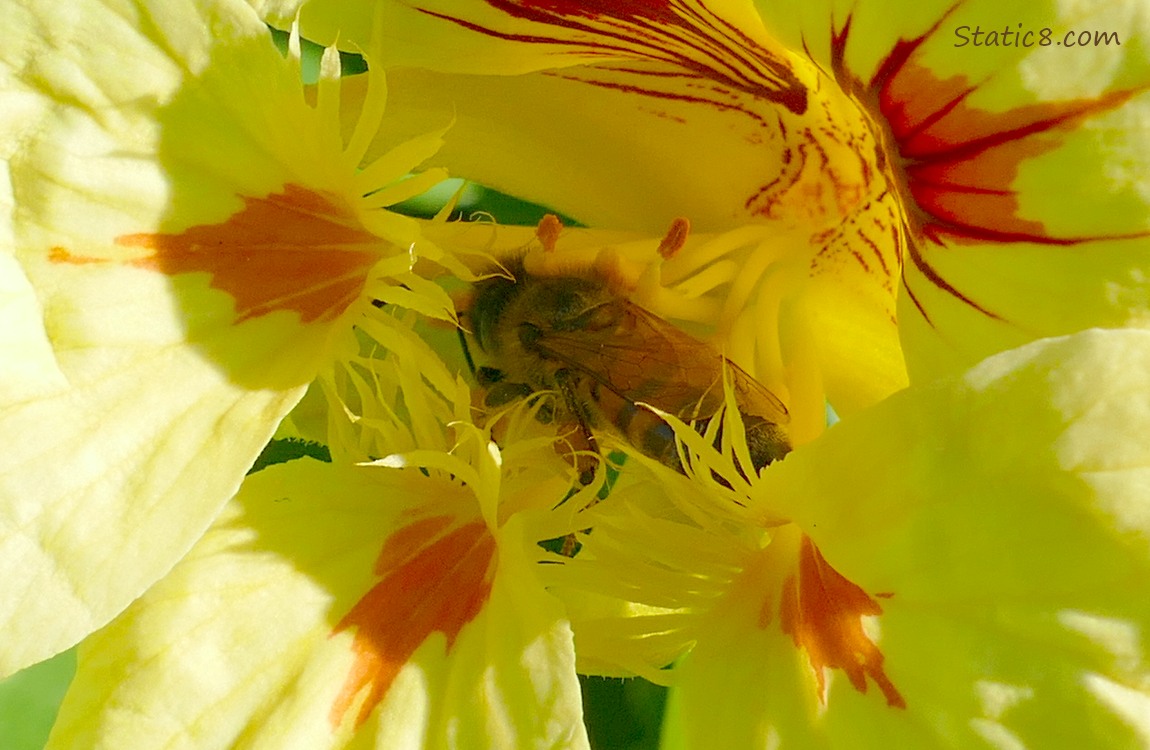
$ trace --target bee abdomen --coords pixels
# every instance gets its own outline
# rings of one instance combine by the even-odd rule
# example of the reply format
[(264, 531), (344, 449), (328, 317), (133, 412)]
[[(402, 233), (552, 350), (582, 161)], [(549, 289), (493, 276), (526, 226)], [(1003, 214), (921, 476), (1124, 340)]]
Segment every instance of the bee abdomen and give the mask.
[[(625, 422), (617, 425), (632, 444), (646, 455), (679, 472), (684, 472), (674, 431), (669, 424), (654, 414), (630, 404), (631, 409)], [(747, 446), (754, 472), (784, 457), (791, 449), (790, 440), (781, 426), (760, 417), (742, 414), (742, 418)], [(695, 431), (704, 435), (710, 424), (710, 419), (699, 419), (694, 424)], [(713, 445), (716, 450), (721, 450), (723, 432), (721, 427), (716, 434)], [(748, 473), (740, 466), (736, 466), (745, 479)]]

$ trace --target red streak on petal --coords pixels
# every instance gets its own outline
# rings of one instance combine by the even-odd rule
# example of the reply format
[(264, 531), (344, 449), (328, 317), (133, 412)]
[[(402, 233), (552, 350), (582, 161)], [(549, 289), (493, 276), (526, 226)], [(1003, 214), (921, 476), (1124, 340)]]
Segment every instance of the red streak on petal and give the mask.
[(519, 0), (519, 2), (492, 2), (496, 7), (505, 6), (516, 6), (560, 15), (593, 18), (600, 16), (613, 16), (621, 18), (648, 18), (668, 22), (675, 21), (671, 2), (667, 0)]
[[(923, 225), (929, 237), (941, 234), (976, 241), (1025, 241), (1049, 244), (1066, 244), (1100, 238), (1067, 238), (1051, 235), (1041, 222), (1018, 216), (1019, 200), (1012, 186), (1024, 161), (1061, 147), (1064, 135), (1079, 127), (1086, 118), (1118, 107), (1137, 93), (1133, 91), (1113, 92), (1094, 99), (1030, 104), (997, 113), (970, 107), (965, 100), (974, 89), (962, 76), (939, 80), (926, 68), (908, 63), (880, 90), (880, 104), (898, 144), (907, 185), (919, 209), (925, 214)], [(913, 92), (934, 92), (925, 102), (915, 101)]]
[(360, 726), (384, 698), (394, 679), (420, 645), (435, 631), (445, 634), (449, 651), (462, 628), (480, 613), (491, 590), (490, 576), (496, 552), (495, 541), (484, 524), (478, 521), (452, 528), (453, 518), (440, 516), (417, 520), (393, 534), (385, 545), (374, 568), (381, 580), (370, 589), (336, 626), (332, 635), (353, 628), (355, 661), (328, 717), (333, 727), (338, 727), (364, 688), (369, 690), (356, 716), (355, 725)]
[(817, 682), (821, 701), (826, 701), (825, 668), (843, 669), (854, 688), (863, 693), (867, 691), (867, 676), (876, 683), (891, 707), (906, 708), (906, 703), (883, 669), (884, 655), (862, 630), (862, 617), (882, 614), (882, 610), (876, 601), (860, 588), (837, 572), (826, 562), (810, 539), (804, 535), (800, 547), (797, 576), (791, 575), (784, 584), (780, 606), (780, 621), (783, 632), (791, 636), (795, 645), (806, 651)]
[[(620, 87), (634, 93), (672, 99), (698, 88), (699, 78), (776, 103), (799, 115), (807, 109), (807, 91), (780, 52), (766, 48), (698, 0), (485, 0), (486, 4), (513, 20), (509, 31), (421, 7), (421, 12), (487, 36), (518, 42), (576, 48), (586, 54), (605, 57), (616, 63), (619, 59), (651, 60), (670, 64), (685, 71), (690, 79), (681, 83), (675, 92), (665, 92), (648, 80), (646, 85)], [(666, 71), (650, 73), (645, 71), (635, 75), (638, 80), (666, 75)], [(704, 96), (698, 100), (716, 107), (722, 103)], [(537, 26), (523, 25), (523, 20)]]
[[(968, 102), (986, 81), (973, 82), (961, 74), (942, 79), (915, 60), (922, 46), (944, 28), (944, 22), (962, 3), (958, 0), (918, 37), (898, 41), (867, 83), (850, 73), (845, 60), (852, 21), (849, 15), (839, 30), (832, 29), (832, 67), (836, 81), (869, 109), (887, 129), (890, 162), (900, 179), (910, 243), (908, 249), (912, 263), (928, 283), (989, 317), (1002, 319), (950, 284), (927, 258), (936, 247), (964, 243), (1029, 243), (1059, 247), (1098, 241), (1147, 237), (1147, 232), (1060, 236), (1052, 233), (1040, 220), (1019, 216), (1020, 204), (1014, 185), (1023, 162), (1064, 146), (1065, 138), (1090, 118), (1112, 110), (1147, 90), (1147, 86), (1108, 92), (1097, 97), (1025, 104), (995, 112), (973, 106)], [(903, 286), (927, 323), (931, 318), (908, 285)]]
[[(245, 207), (220, 224), (193, 226), (177, 234), (145, 233), (116, 237), (117, 245), (148, 250), (149, 254), (125, 262), (129, 265), (170, 275), (201, 272), (212, 275), (211, 286), (235, 298), (237, 323), (282, 309), (298, 313), (302, 323), (334, 320), (360, 295), (369, 270), (381, 256), (381, 239), (360, 227), (353, 212), (337, 199), (288, 184), (283, 192), (260, 198), (244, 197)], [(50, 260), (75, 264), (110, 261), (74, 256), (54, 248)]]
[(968, 101), (981, 85), (959, 75), (941, 79), (914, 59), (922, 46), (942, 28), (945, 20), (960, 4), (955, 2), (924, 34), (909, 40), (899, 40), (871, 78), (864, 85), (847, 70), (844, 56), (850, 33), (850, 17), (832, 37), (832, 59), (836, 79), (868, 104), (885, 122), (903, 174), (906, 192), (913, 200), (912, 220), (926, 237), (940, 244), (943, 237), (970, 242), (1030, 242), (1063, 246), (1120, 236), (1060, 237), (1052, 235), (1040, 221), (1018, 216), (1019, 202), (1013, 186), (1023, 162), (1062, 146), (1066, 135), (1079, 127), (1086, 119), (1119, 107), (1146, 87), (1109, 92), (1097, 97), (1053, 102), (1029, 103), (995, 113), (969, 105)]

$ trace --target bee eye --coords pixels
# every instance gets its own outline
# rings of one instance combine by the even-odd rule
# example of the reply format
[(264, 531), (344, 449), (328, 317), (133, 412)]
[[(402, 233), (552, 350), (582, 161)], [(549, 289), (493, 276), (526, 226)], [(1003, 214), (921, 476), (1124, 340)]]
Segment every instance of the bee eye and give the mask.
[(541, 329), (536, 325), (531, 323), (521, 323), (518, 327), (518, 334), (520, 342), (524, 347), (529, 348), (533, 345), (542, 337), (543, 333)]
[(562, 327), (556, 326), (560, 330), (583, 331), (593, 332), (617, 329), (621, 319), (621, 310), (617, 304), (604, 303), (591, 308), (574, 318), (565, 322)]

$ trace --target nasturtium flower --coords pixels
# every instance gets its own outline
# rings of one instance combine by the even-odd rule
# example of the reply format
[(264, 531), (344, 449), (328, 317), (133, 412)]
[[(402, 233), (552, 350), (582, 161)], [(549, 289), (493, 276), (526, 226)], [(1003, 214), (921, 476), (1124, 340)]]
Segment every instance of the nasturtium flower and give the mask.
[[(552, 509), (550, 498), (570, 486), (560, 458), (527, 409), (507, 416), (508, 450), (501, 451), (468, 418), (471, 391), (395, 317), (381, 312), (369, 328), (394, 347), (350, 359), (342, 366), (363, 376), (331, 374), (322, 390), (333, 399), (329, 434), (333, 463), (306, 458), (265, 468), (246, 479), (238, 495), (182, 561), (112, 623), (81, 645), (76, 677), (63, 705), (48, 747), (425, 747), (524, 747), (561, 749), (587, 747), (571, 631), (560, 602), (544, 590), (539, 575), (546, 552), (534, 542), (571, 529), (573, 508)], [(385, 412), (403, 400), (405, 415)]]
[[(120, 612), (187, 552), (231, 495), (281, 420), (323, 368), (355, 347), (351, 324), (370, 307), (374, 288), (403, 282), (416, 259), (435, 258), (436, 249), (420, 239), (415, 221), (384, 209), (442, 178), (438, 171), (407, 177), (438, 145), (437, 133), (424, 134), (364, 161), (384, 109), (383, 79), (373, 75), (354, 104), (341, 100), (337, 52), (324, 53), (317, 85), (303, 86), (297, 37), (286, 59), (249, 6), (232, 2), (108, 4), (92, 1), (58, 6), (4, 1), (5, 43), (0, 54), (0, 150), (5, 158), (0, 266), (0, 428), (6, 440), (0, 455), (0, 609), (0, 673), (5, 674), (67, 648)], [(448, 318), (449, 299), (442, 293), (424, 304)]]
[[(960, 26), (1097, 24), (1144, 30), (1147, 10), (1042, 2), (1008, 17), (994, 2), (929, 3), (898, 14), (880, 2), (789, 6), (745, 0), (252, 3), (272, 24), (365, 54), (369, 74), (339, 81), (334, 50), (327, 51), (317, 87), (301, 87), (297, 52), (283, 59), (245, 6), (145, 4), (118, 13), (92, 1), (68, 12), (12, 7), (14, 43), (2, 52), (8, 195), (1, 306), (7, 322), (0, 427), (26, 439), (0, 459), (4, 566), (11, 571), (9, 669), (45, 656), (116, 617), (87, 643), (52, 741), (56, 746), (584, 747), (575, 672), (640, 675), (673, 685), (664, 741), (667, 747), (880, 746), (1143, 746), (1150, 741), (1146, 590), (1150, 335), (1136, 328), (1150, 317), (1145, 107), (1150, 64), (1140, 44), (1079, 50), (1089, 75), (1064, 76), (1066, 49), (996, 47), (965, 58), (950, 40)], [(430, 279), (444, 271), (465, 282), (493, 268), (464, 258), (526, 253), (558, 273), (570, 262), (611, 264), (633, 301), (715, 345), (787, 402), (794, 452), (758, 473), (749, 472), (733, 395), (703, 436), (666, 414), (687, 460), (681, 473), (604, 433), (605, 456), (588, 485), (562, 455), (563, 435), (537, 417), (544, 402), (476, 409), (455, 341), (431, 325), (455, 320), (450, 296)], [(591, 227), (562, 230), (413, 222), (385, 210), (443, 174), (402, 175), (433, 165), (548, 206)], [(324, 442), (333, 462), (304, 459), (240, 477), (295, 403), (279, 430)], [(578, 539), (559, 556), (541, 543)], [(844, 419), (825, 428), (827, 400)]]
[[(796, 448), (790, 457), (743, 483), (707, 442), (677, 428), (698, 469), (685, 477), (631, 452), (607, 499), (584, 512), (587, 533), (578, 556), (544, 571), (570, 608), (581, 669), (674, 683), (667, 746), (999, 746), (1143, 746), (1150, 741), (1146, 631), (1146, 334), (1137, 328), (1150, 320), (1150, 214), (1146, 190), (1150, 59), (1142, 42), (1150, 17), (1145, 6), (1042, 2), (1019, 9), (992, 2), (931, 2), (893, 11), (888, 2), (782, 4), (711, 0), (599, 3), (504, 0), (331, 3), (313, 0), (298, 10), (304, 34), (358, 43), (388, 65), (394, 109), (387, 141), (452, 115), (455, 122), (435, 160), (455, 173), (548, 206), (586, 225), (656, 232), (685, 216), (701, 235), (663, 259), (647, 257), (634, 275), (633, 299), (719, 345), (791, 406)], [(1115, 30), (1123, 44), (959, 47), (955, 42), (974, 27), (1028, 31)], [(822, 433), (822, 395), (845, 419)]]
[[(1094, 325), (1143, 325), (1150, 317), (1146, 304), (1148, 131), (1150, 10), (1142, 3), (1042, 1), (1021, 8), (991, 0), (891, 3), (777, 2), (741, 0), (656, 0), (652, 2), (539, 2), (535, 0), (432, 0), (346, 3), (310, 0), (299, 13), (306, 33), (322, 40), (354, 40), (396, 67), (389, 78), (399, 132), (414, 132), (451, 115), (455, 123), (436, 159), (454, 173), (548, 206), (588, 225), (660, 232), (674, 217), (686, 216), (699, 231), (720, 231), (753, 222), (784, 235), (796, 262), (809, 268), (812, 290), (822, 291), (815, 312), (863, 341), (853, 355), (831, 356), (830, 392), (841, 410), (897, 391), (902, 358), (913, 376), (925, 379), (961, 370), (995, 351)], [(1117, 42), (1070, 46), (1053, 42), (1086, 29), (1117, 34)], [(958, 46), (976, 29), (997, 31), (996, 46)], [(1004, 43), (1006, 29), (1032, 33), (1030, 46)], [(875, 376), (838, 388), (832, 381), (862, 371)], [(888, 343), (896, 320), (905, 351)], [(387, 18), (375, 34), (367, 21), (380, 11)]]

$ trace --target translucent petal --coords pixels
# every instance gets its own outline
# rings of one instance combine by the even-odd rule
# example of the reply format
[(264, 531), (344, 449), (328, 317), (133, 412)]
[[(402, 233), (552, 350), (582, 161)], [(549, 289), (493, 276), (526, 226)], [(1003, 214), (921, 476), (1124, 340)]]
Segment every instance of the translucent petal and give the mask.
[[(368, 467), (342, 468), (303, 459), (266, 469), (250, 478), (233, 506), (175, 570), (83, 648), (79, 669), (49, 747), (205, 747), (270, 748), (299, 743), (311, 747), (539, 747), (585, 747), (570, 631), (514, 546), (523, 544), (513, 529), (500, 534), (498, 568), (478, 611), (455, 633), (432, 632), (417, 638), (397, 666), (398, 672), (369, 716), (357, 723), (346, 694), (362, 662), (363, 633), (401, 632), (418, 620), (414, 611), (384, 608), (346, 630), (343, 623), (367, 598), (390, 564), (414, 574), (413, 518), (448, 518), (475, 510), (473, 495), (457, 483), (410, 472)], [(420, 600), (447, 605), (469, 596), (461, 575), (411, 590)], [(462, 561), (431, 556), (428, 572), (458, 570)], [(354, 695), (356, 707), (366, 699), (361, 691)]]
[(358, 200), (335, 111), (325, 121), (307, 101), (295, 60), (284, 60), (251, 9), (239, 4), (161, 3), (116, 9), (92, 0), (59, 7), (7, 2), (0, 7), (11, 39), (0, 51), (4, 170), (0, 256), (0, 431), (13, 439), (0, 458), (0, 575), (7, 586), (0, 617), (8, 637), (0, 650), (0, 673), (54, 654), (105, 623), (178, 560), (228, 499), (282, 417), (302, 394), (363, 302), (358, 297), (375, 263), (395, 248), (358, 222)]
[[(1146, 500), (1150, 465), (1150, 406), (1144, 374), (1150, 370), (1150, 331), (1095, 330), (1060, 339), (1043, 340), (989, 359), (960, 378), (910, 390), (829, 429), (822, 438), (796, 451), (764, 475), (763, 497), (794, 519), (837, 572), (872, 596), (882, 614), (861, 618), (862, 628), (884, 656), (881, 664), (903, 706), (868, 681), (853, 685), (840, 670), (825, 669), (826, 695), (821, 697), (806, 652), (793, 646), (751, 603), (716, 627), (717, 643), (701, 643), (684, 666), (674, 725), (696, 740), (725, 732), (736, 740), (813, 746), (891, 747), (1051, 746), (1142, 747), (1148, 739), (1144, 708), (1150, 692), (1150, 645), (1145, 641), (1150, 605), (1141, 594), (1150, 582), (1150, 514)], [(742, 698), (730, 712), (715, 706), (720, 684), (731, 669), (762, 676), (760, 698)]]

